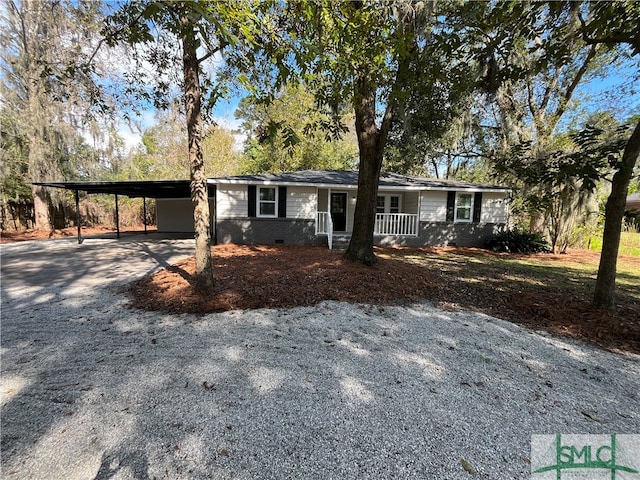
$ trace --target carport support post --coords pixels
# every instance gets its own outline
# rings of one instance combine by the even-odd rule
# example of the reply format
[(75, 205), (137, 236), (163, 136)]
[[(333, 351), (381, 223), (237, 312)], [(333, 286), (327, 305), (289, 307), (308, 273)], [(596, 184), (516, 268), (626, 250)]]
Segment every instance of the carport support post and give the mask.
[(117, 236), (118, 240), (120, 238), (119, 219), (119, 215), (118, 198), (118, 194), (115, 194), (115, 206), (116, 226)]
[(77, 235), (78, 240), (78, 244), (82, 244), (83, 243), (83, 239), (81, 235), (81, 217), (80, 213), (79, 196), (79, 192), (76, 188), (75, 192), (76, 212)]
[(147, 214), (146, 201), (146, 197), (143, 197), (143, 219), (144, 229), (144, 233), (147, 234), (147, 227), (146, 220)]

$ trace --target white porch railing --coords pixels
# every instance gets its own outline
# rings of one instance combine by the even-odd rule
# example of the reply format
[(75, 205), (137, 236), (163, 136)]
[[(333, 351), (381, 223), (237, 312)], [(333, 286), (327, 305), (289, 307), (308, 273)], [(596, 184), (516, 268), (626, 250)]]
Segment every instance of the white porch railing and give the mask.
[(316, 234), (326, 234), (327, 236), (329, 249), (332, 249), (333, 233), (333, 222), (331, 216), (328, 212), (317, 212), (316, 230)]
[[(374, 235), (387, 235), (414, 236), (418, 235), (418, 214), (387, 214), (377, 213), (374, 228)], [(333, 237), (333, 223), (329, 212), (317, 212), (316, 231), (317, 236), (327, 234), (329, 249), (332, 249)]]
[(374, 235), (391, 235), (416, 236), (418, 233), (418, 214), (389, 213), (376, 213), (376, 219), (374, 229)]

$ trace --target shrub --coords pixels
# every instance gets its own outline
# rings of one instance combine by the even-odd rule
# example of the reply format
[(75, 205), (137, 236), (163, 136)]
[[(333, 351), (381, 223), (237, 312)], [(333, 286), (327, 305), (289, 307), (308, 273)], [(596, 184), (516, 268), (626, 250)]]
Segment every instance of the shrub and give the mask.
[(530, 233), (520, 230), (507, 230), (496, 234), (492, 238), (488, 243), (488, 247), (494, 251), (499, 252), (504, 252), (530, 254), (542, 252), (547, 253), (551, 251), (548, 243), (540, 234), (534, 233)]

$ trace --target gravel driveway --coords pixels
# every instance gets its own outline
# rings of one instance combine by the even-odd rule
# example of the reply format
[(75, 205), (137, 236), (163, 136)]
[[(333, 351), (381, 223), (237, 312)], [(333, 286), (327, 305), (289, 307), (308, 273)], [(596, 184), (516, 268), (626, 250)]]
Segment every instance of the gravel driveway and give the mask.
[(340, 478), (529, 479), (531, 434), (580, 433), (640, 433), (640, 356), (615, 354), (530, 331), (481, 314), (443, 311), (427, 303), (396, 307), (325, 302), (313, 307), (221, 313), (203, 316), (162, 314), (128, 309), (117, 286), (193, 253), (193, 241), (87, 240), (80, 246), (69, 240), (1, 245), (2, 318), (0, 399), (2, 407), (2, 479), (336, 479)]

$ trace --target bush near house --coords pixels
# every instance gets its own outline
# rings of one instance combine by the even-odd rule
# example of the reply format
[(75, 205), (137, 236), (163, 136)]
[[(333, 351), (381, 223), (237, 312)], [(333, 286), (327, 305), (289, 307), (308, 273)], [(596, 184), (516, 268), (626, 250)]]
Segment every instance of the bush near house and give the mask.
[(531, 233), (515, 229), (517, 230), (507, 230), (496, 234), (488, 243), (488, 247), (496, 252), (503, 252), (529, 254), (536, 253), (550, 253), (550, 247), (547, 241), (539, 234), (535, 233)]

